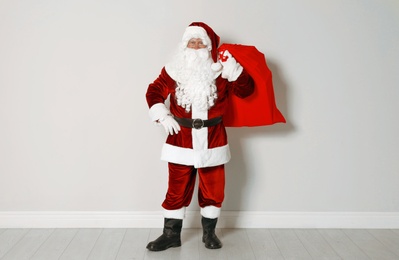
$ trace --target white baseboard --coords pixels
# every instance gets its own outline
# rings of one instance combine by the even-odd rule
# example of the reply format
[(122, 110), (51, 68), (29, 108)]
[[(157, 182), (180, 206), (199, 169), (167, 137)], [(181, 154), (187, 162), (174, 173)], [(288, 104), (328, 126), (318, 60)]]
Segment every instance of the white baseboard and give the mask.
[[(221, 215), (218, 222), (218, 228), (353, 228), (372, 229), (376, 228), (387, 229), (395, 229), (399, 228), (399, 212), (277, 212), (255, 211), (222, 211)], [(162, 212), (158, 211), (114, 211), (110, 212), (58, 211), (0, 211), (0, 228), (161, 228), (163, 225), (163, 219)], [(183, 222), (184, 228), (196, 228), (200, 227), (200, 213), (197, 211), (188, 211)]]

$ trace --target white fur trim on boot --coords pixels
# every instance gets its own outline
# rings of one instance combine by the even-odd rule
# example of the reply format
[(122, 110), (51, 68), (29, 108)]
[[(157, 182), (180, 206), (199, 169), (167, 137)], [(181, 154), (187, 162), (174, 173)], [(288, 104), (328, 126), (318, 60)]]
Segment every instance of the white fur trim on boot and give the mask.
[(206, 206), (202, 208), (201, 208), (200, 212), (203, 217), (213, 219), (218, 218), (220, 216), (221, 208), (220, 208), (213, 206)]
[(163, 214), (164, 218), (181, 219), (184, 219), (185, 215), (186, 208), (184, 207), (181, 208), (176, 210), (170, 210), (164, 209), (164, 210)]

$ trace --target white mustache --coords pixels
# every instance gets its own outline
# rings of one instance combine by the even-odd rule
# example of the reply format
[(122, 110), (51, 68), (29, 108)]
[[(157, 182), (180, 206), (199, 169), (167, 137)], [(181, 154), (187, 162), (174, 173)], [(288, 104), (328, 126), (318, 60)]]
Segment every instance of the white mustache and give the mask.
[(193, 61), (199, 58), (199, 59), (204, 60), (208, 59), (210, 56), (210, 55), (209, 51), (205, 48), (196, 50), (194, 49), (187, 48), (184, 52), (185, 52), (185, 56), (188, 62), (189, 61)]

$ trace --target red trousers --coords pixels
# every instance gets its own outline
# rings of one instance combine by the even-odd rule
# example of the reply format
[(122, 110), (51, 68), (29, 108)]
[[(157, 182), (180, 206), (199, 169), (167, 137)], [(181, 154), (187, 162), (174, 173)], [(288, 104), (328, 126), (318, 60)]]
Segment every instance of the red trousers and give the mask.
[(192, 166), (180, 165), (181, 164), (168, 163), (169, 171), (169, 175), (168, 190), (164, 201), (162, 207), (168, 210), (174, 210), (189, 206), (193, 194), (197, 172), (198, 172), (199, 180), (198, 201), (201, 208), (209, 206), (221, 207), (224, 199), (225, 174), (224, 165), (196, 169)]

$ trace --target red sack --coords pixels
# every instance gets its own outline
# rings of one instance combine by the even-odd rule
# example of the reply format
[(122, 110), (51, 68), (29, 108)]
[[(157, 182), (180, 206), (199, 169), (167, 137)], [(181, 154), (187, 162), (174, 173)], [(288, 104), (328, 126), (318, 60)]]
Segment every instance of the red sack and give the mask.
[(227, 49), (232, 55), (243, 67), (250, 75), (253, 79), (255, 83), (254, 93), (246, 98), (242, 99), (234, 95), (229, 95), (229, 107), (223, 117), (224, 125), (228, 127), (237, 127), (248, 126), (248, 127), (269, 125), (277, 123), (285, 123), (286, 120), (278, 109), (275, 102), (274, 92), (272, 80), (272, 74), (267, 66), (264, 54), (258, 51), (254, 46), (250, 46), (235, 44), (222, 44), (219, 48), (219, 52), (222, 52)]

